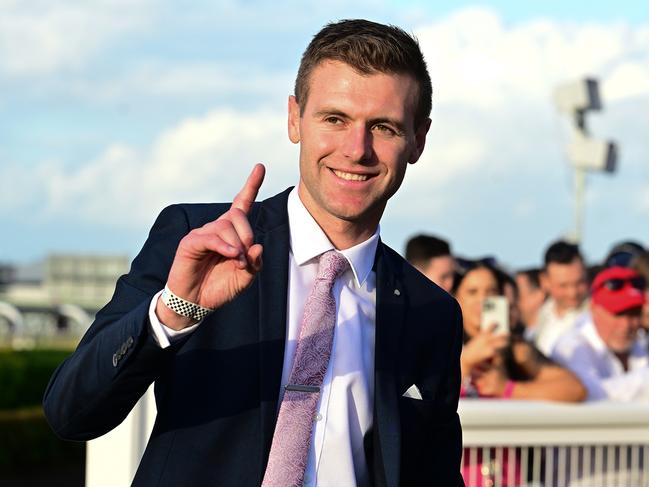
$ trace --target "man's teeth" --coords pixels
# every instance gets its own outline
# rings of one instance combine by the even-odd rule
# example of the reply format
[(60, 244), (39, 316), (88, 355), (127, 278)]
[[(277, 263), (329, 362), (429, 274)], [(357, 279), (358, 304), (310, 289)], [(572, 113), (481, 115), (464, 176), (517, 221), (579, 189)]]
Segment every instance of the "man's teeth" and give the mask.
[(365, 181), (369, 178), (368, 177), (367, 175), (364, 175), (348, 173), (336, 170), (333, 170), (336, 176), (337, 176), (343, 179), (351, 181)]

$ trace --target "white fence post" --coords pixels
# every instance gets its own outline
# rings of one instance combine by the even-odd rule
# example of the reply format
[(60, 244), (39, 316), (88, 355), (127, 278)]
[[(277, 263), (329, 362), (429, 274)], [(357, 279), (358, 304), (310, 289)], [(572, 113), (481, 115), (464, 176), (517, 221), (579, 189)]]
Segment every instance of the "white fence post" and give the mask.
[(86, 468), (85, 481), (86, 487), (104, 487), (127, 486), (131, 484), (154, 424), (156, 413), (154, 394), (152, 385), (122, 423), (110, 432), (105, 435), (87, 443), (86, 452)]

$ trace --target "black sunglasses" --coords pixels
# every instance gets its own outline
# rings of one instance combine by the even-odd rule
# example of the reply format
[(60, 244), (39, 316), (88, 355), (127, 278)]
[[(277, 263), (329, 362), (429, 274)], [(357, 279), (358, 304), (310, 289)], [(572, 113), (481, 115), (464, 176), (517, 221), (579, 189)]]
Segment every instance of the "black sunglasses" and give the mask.
[(646, 286), (646, 280), (642, 277), (634, 277), (632, 278), (623, 279), (619, 278), (612, 278), (604, 281), (600, 286), (605, 288), (611, 291), (617, 291), (623, 288), (626, 283), (630, 283), (632, 287), (633, 287), (639, 290), (644, 290)]
[(495, 257), (491, 256), (487, 256), (479, 259), (467, 259), (459, 257), (455, 257), (456, 265), (456, 270), (461, 274), (465, 274), (470, 271), (478, 267), (483, 266), (493, 268), (497, 268), (497, 261)]

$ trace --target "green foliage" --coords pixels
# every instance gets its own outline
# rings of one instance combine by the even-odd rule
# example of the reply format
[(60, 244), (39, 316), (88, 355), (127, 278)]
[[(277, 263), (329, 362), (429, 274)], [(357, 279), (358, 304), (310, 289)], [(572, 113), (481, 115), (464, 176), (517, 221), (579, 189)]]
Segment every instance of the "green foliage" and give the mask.
[(40, 406), (44, 391), (51, 376), (56, 368), (71, 352), (63, 350), (37, 350), (0, 350), (0, 410), (4, 410), (34, 406)]
[(77, 465), (83, 466), (85, 453), (85, 442), (66, 442), (59, 439), (54, 435), (46, 422), (41, 407), (34, 408), (0, 412), (0, 446), (0, 471), (3, 475), (13, 472), (21, 473), (41, 471), (46, 469)]
[[(35, 349), (37, 350), (0, 350), (0, 485), (83, 485), (83, 469), (85, 454), (85, 443), (66, 442), (57, 438), (45, 420), (41, 405), (43, 395), (48, 382), (56, 367), (71, 353), (67, 350)], [(59, 477), (63, 480), (58, 484), (50, 482)]]

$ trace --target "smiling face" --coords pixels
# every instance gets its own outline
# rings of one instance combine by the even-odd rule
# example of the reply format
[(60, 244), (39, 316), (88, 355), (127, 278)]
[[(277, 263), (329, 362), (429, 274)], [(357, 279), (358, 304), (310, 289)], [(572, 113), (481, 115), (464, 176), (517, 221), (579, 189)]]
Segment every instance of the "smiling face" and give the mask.
[(349, 247), (366, 239), (375, 231), (388, 200), (401, 185), (407, 164), (416, 162), (423, 151), (429, 120), (415, 128), (414, 116), (418, 90), (415, 80), (409, 75), (377, 73), (369, 75), (362, 75), (348, 65), (338, 61), (323, 61), (310, 73), (309, 94), (305, 106), (300, 107), (293, 96), (289, 98), (289, 136), (292, 142), (300, 144), (300, 178), (298, 193), (302, 202), (337, 248)]
[(550, 296), (555, 300), (556, 306), (556, 310), (560, 315), (569, 310), (578, 308), (587, 296), (588, 292), (588, 287), (585, 268), (582, 260), (578, 258), (567, 264), (557, 263), (552, 263), (548, 264), (544, 277), (545, 285)]

